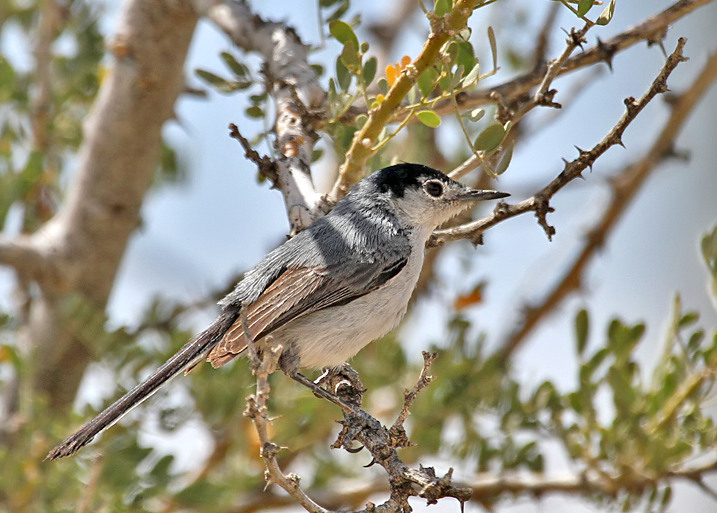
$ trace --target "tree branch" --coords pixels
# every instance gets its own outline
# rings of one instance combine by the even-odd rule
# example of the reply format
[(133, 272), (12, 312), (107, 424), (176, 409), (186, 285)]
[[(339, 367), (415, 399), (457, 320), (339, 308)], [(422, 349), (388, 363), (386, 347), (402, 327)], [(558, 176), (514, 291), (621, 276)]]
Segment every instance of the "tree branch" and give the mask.
[(196, 11), (206, 16), (228, 35), (239, 48), (260, 54), (264, 58), (267, 88), (275, 101), (277, 114), (274, 129), (280, 157), (275, 163), (276, 171), (275, 185), (283, 195), (293, 235), (323, 215), (323, 201), (314, 186), (309, 167), (315, 143), (319, 136), (314, 132), (324, 110), (325, 94), (318, 81), (318, 77), (308, 62), (309, 47), (304, 45), (295, 30), (283, 23), (267, 21), (252, 13), (246, 2), (236, 0), (193, 0)]
[(11, 240), (4, 237), (0, 236), (0, 265), (4, 265), (12, 267), (21, 275), (26, 278), (33, 279), (38, 279), (47, 274), (49, 263), (42, 253), (38, 249), (31, 238), (26, 236), (20, 236)]
[[(670, 25), (698, 8), (708, 4), (713, 0), (680, 0), (668, 8), (637, 25), (605, 41), (601, 42), (566, 60), (558, 72), (557, 76), (601, 62), (611, 63), (616, 54), (642, 41), (653, 43), (661, 41)], [(472, 92), (461, 96), (460, 106), (462, 110), (467, 111), (483, 105), (495, 103), (497, 97), (509, 105), (543, 81), (547, 70), (547, 64), (540, 64), (529, 72), (497, 86)], [(441, 100), (432, 109), (440, 115), (451, 113), (453, 108), (451, 100)], [(406, 110), (401, 108), (395, 111), (392, 121), (403, 119)]]
[[(332, 201), (338, 200), (348, 192), (349, 187), (363, 178), (363, 166), (372, 153), (372, 149), (384, 127), (394, 118), (403, 100), (420, 76), (435, 60), (440, 49), (451, 36), (466, 26), (467, 21), (477, 4), (477, 0), (458, 0), (449, 14), (440, 18), (429, 12), (431, 22), (431, 32), (418, 57), (402, 71), (379, 106), (368, 112), (368, 118), (362, 128), (356, 132), (343, 164), (340, 168), (338, 178), (329, 196)], [(405, 112), (401, 119), (407, 117)]]
[[(269, 437), (267, 410), (266, 402), (270, 393), (270, 387), (268, 381), (268, 376), (277, 366), (282, 350), (282, 346), (274, 345), (263, 352), (263, 358), (255, 361), (253, 366), (256, 379), (256, 394), (247, 397), (247, 407), (245, 413), (253, 422), (261, 444), (261, 456), (264, 460), (267, 469), (265, 475), (267, 482), (277, 484), (287, 492), (298, 504), (311, 513), (328, 513), (330, 512), (313, 501), (301, 488), (299, 484), (300, 480), (299, 476), (292, 473), (285, 476), (275, 456), (281, 448), (274, 444)], [(255, 352), (253, 339), (249, 343), (250, 351)]]
[(477, 242), (485, 230), (509, 218), (528, 212), (533, 211), (550, 239), (556, 230), (548, 224), (546, 217), (550, 211), (549, 200), (568, 183), (578, 177), (612, 146), (622, 145), (622, 135), (629, 125), (649, 102), (658, 94), (667, 91), (667, 78), (679, 63), (687, 59), (682, 54), (686, 39), (680, 38), (674, 51), (668, 58), (660, 73), (643, 96), (638, 101), (631, 97), (625, 100), (626, 112), (607, 135), (589, 151), (580, 150), (580, 156), (571, 162), (566, 161), (563, 171), (537, 194), (517, 204), (509, 205), (501, 202), (490, 215), (482, 219), (457, 227), (434, 232), (429, 242), (429, 246), (442, 244), (449, 241), (460, 239), (467, 239)]
[(36, 390), (47, 394), (54, 406), (71, 404), (90, 355), (85, 345), (63, 326), (61, 303), (69, 291), (82, 296), (101, 311), (107, 300), (130, 235), (140, 222), (140, 207), (155, 173), (161, 146), (161, 130), (164, 122), (174, 116), (174, 103), (184, 86), (183, 65), (197, 19), (185, 0), (160, 0), (149, 3), (142, 0), (127, 0), (119, 19), (116, 34), (108, 44), (115, 63), (104, 81), (84, 127), (84, 139), (78, 155), (77, 166), (60, 212), (32, 237), (38, 252), (47, 256), (58, 271), (39, 281), (44, 296), (33, 302), (28, 337), (42, 358), (35, 358)]
[(515, 495), (530, 495), (538, 497), (548, 494), (568, 494), (583, 495), (590, 493), (613, 497), (621, 490), (643, 491), (668, 481), (678, 479), (698, 482), (707, 474), (717, 471), (717, 461), (711, 461), (705, 464), (689, 468), (670, 471), (658, 476), (631, 474), (627, 477), (617, 477), (610, 479), (600, 476), (592, 476), (586, 473), (563, 478), (540, 478), (496, 477), (492, 475), (480, 475), (465, 485), (470, 487), (473, 491), (471, 499), (481, 502), (490, 502), (502, 495), (508, 494)]
[(676, 137), (690, 114), (712, 84), (717, 78), (717, 52), (709, 57), (704, 67), (690, 87), (682, 94), (671, 100), (671, 113), (653, 144), (639, 160), (626, 167), (619, 175), (612, 179), (612, 197), (600, 220), (588, 234), (582, 248), (552, 290), (540, 301), (524, 310), (523, 318), (517, 323), (516, 328), (501, 345), (504, 354), (509, 354), (519, 347), (541, 320), (552, 311), (569, 295), (580, 288), (584, 271), (599, 249), (603, 247), (612, 230), (620, 220), (635, 196), (657, 165), (670, 155)]

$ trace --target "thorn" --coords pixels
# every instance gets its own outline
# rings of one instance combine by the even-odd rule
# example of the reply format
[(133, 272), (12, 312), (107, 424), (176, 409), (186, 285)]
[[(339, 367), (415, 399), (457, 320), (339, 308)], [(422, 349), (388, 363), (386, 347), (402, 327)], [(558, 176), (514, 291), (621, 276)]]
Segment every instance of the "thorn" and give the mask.
[(616, 142), (615, 144), (619, 145), (625, 149), (627, 148), (623, 142), (621, 137), (618, 137)]
[(372, 466), (377, 462), (375, 458), (372, 458), (372, 459), (368, 464), (363, 466), (364, 468), (368, 468)]
[(608, 66), (611, 72), (613, 71), (612, 62), (614, 56), (616, 52), (616, 48), (614, 45), (605, 43), (604, 44), (598, 36), (597, 41), (597, 48), (601, 58)]
[(353, 454), (355, 454), (359, 452), (364, 449), (364, 446), (362, 445), (356, 448), (346, 447), (345, 450), (350, 453)]
[(564, 164), (563, 173), (567, 170), (570, 164), (570, 161), (563, 157), (561, 157), (561, 161), (562, 160)]
[(580, 158), (582, 158), (586, 156), (589, 156), (590, 152), (591, 151), (584, 150), (579, 147), (576, 145), (573, 146), (578, 150)]

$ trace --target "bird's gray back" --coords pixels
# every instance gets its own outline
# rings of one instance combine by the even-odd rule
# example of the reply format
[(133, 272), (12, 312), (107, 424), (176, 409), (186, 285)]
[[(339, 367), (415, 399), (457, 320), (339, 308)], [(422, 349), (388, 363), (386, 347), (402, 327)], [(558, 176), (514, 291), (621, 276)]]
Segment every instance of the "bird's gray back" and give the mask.
[(361, 270), (360, 276), (353, 276), (351, 280), (370, 281), (384, 269), (386, 264), (408, 258), (411, 251), (409, 238), (410, 228), (403, 225), (400, 220), (379, 211), (376, 204), (350, 194), (335, 206), (334, 210), (271, 252), (251, 270), (244, 277), (230, 294), (219, 303), (223, 307), (236, 307), (254, 302), (268, 286), (289, 268), (309, 268), (324, 269), (327, 273), (339, 276), (345, 272), (348, 281), (351, 270)]

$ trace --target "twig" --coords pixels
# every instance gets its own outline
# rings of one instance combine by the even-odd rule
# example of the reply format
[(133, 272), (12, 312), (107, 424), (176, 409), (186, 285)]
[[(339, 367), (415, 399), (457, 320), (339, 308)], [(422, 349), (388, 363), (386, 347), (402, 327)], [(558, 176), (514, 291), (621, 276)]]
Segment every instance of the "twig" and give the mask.
[(412, 389), (404, 391), (404, 403), (394, 424), (392, 425), (391, 430), (402, 427), (406, 420), (409, 414), (409, 411), (419, 393), (433, 380), (433, 376), (428, 374), (431, 365), (438, 355), (436, 352), (429, 352), (423, 351), (422, 354), (424, 361), (423, 367), (418, 380)]
[(274, 163), (276, 174), (274, 185), (282, 192), (293, 235), (307, 226), (324, 213), (321, 195), (315, 190), (309, 166), (317, 136), (314, 129), (319, 119), (311, 113), (323, 109), (325, 94), (318, 81), (318, 76), (308, 63), (309, 47), (303, 43), (295, 30), (284, 23), (266, 20), (252, 12), (247, 3), (238, 1), (194, 0), (195, 8), (204, 14), (229, 36), (236, 45), (246, 51), (259, 53), (265, 61), (264, 74), (267, 78), (267, 90), (274, 99), (276, 106), (276, 118), (274, 126), (276, 145), (281, 157)]
[(578, 494), (582, 495), (589, 493), (613, 497), (621, 490), (628, 488), (634, 492), (640, 492), (676, 479), (697, 482), (706, 475), (717, 471), (717, 461), (711, 461), (703, 465), (689, 468), (668, 471), (658, 476), (650, 476), (642, 474), (630, 474), (628, 478), (617, 477), (610, 479), (600, 476), (592, 476), (586, 473), (563, 478), (543, 478), (542, 476), (533, 478), (521, 478), (510, 476), (495, 477), (494, 475), (481, 475), (477, 476), (467, 484), (473, 491), (471, 499), (481, 502), (490, 502), (502, 495), (508, 494), (515, 495), (528, 495), (539, 497), (549, 494)]
[(562, 108), (560, 104), (553, 101), (553, 99), (557, 91), (549, 89), (553, 81), (561, 71), (565, 64), (576, 48), (581, 47), (586, 41), (584, 36), (593, 25), (592, 23), (586, 23), (581, 30), (571, 29), (566, 46), (559, 57), (551, 61), (548, 65), (540, 85), (533, 95), (530, 101), (523, 104), (513, 117), (514, 123), (521, 118), (536, 106), (540, 105), (558, 108)]
[[(618, 490), (623, 489), (627, 486), (634, 491), (641, 491), (677, 480), (685, 480), (696, 483), (710, 497), (715, 498), (714, 491), (704, 485), (703, 479), (708, 475), (717, 472), (717, 461), (711, 461), (702, 465), (669, 471), (659, 476), (651, 476), (631, 474), (629, 482), (624, 482), (618, 477), (613, 479), (581, 473), (564, 477), (549, 477), (539, 474), (533, 474), (528, 476), (507, 474), (496, 477), (493, 473), (479, 474), (467, 481), (460, 483), (461, 487), (471, 490), (470, 499), (485, 504), (490, 504), (506, 496), (515, 497), (525, 495), (536, 497), (543, 497), (547, 495), (579, 495), (592, 494), (609, 497), (614, 497)], [(377, 493), (385, 493), (389, 491), (386, 483), (376, 481), (356, 489), (321, 494), (323, 503), (331, 504), (334, 509), (339, 509), (347, 504), (353, 504)], [(295, 506), (295, 502), (287, 497), (263, 494), (227, 512), (228, 513), (252, 513), (270, 507), (278, 508)], [(367, 508), (361, 511), (369, 512)]]
[(279, 465), (275, 455), (282, 449), (271, 441), (268, 432), (268, 422), (266, 402), (270, 393), (270, 386), (268, 380), (269, 375), (276, 367), (283, 348), (279, 345), (274, 345), (263, 351), (262, 358), (255, 367), (254, 371), (256, 376), (256, 393), (247, 397), (247, 407), (244, 414), (251, 419), (257, 432), (261, 446), (261, 456), (265, 462), (267, 483), (277, 484), (293, 497), (298, 504), (311, 513), (329, 513), (329, 511), (314, 502), (303, 490), (300, 486), (300, 477), (293, 473), (285, 475)]
[(250, 160), (256, 164), (259, 170), (260, 174), (269, 180), (274, 184), (277, 180), (277, 174), (276, 167), (270, 158), (265, 155), (261, 157), (256, 150), (252, 148), (248, 140), (240, 133), (238, 128), (234, 123), (230, 123), (229, 127), (230, 131), (230, 137), (238, 140), (245, 151), (245, 156)]
[(598, 250), (602, 247), (614, 227), (620, 220), (637, 193), (655, 168), (667, 156), (673, 147), (675, 139), (689, 115), (717, 77), (717, 52), (710, 56), (699, 75), (688, 89), (671, 102), (671, 113), (653, 144), (638, 161), (626, 167), (616, 178), (612, 179), (613, 192), (610, 204), (606, 208), (600, 220), (590, 231), (584, 242), (583, 246), (560, 280), (542, 300), (526, 309), (516, 328), (502, 344), (503, 354), (509, 354), (519, 346), (540, 321), (569, 295), (580, 287), (584, 271)]
[[(410, 469), (398, 456), (397, 448), (407, 445), (394, 440), (390, 431), (377, 420), (360, 407), (364, 391), (357, 374), (350, 366), (346, 365), (339, 371), (329, 374), (325, 380), (327, 386), (346, 402), (357, 405), (357, 411), (350, 413), (344, 412), (343, 426), (336, 443), (331, 447), (343, 447), (349, 450), (351, 443), (355, 440), (361, 443), (373, 457), (372, 463), (378, 463), (387, 471), (390, 488), (390, 498), (378, 507), (370, 503), (361, 512), (369, 513), (379, 510), (386, 512), (401, 512), (408, 511), (408, 498), (416, 495), (426, 499), (430, 505), (445, 497), (453, 497), (464, 503), (470, 495), (470, 490), (454, 486), (451, 479), (452, 470), (443, 476), (436, 476), (434, 468), (421, 466), (417, 469)], [(423, 376), (434, 356), (426, 352)], [(416, 385), (422, 389), (426, 384)], [(413, 488), (418, 485), (418, 491)]]
[[(671, 6), (641, 23), (607, 40), (590, 47), (566, 60), (559, 72), (558, 76), (601, 62), (609, 63), (616, 54), (644, 41), (651, 43), (658, 42), (669, 26), (698, 8), (708, 4), (713, 0), (679, 0)], [(500, 85), (467, 93), (461, 97), (461, 108), (466, 111), (474, 109), (480, 106), (495, 103), (495, 98), (503, 98), (503, 101), (510, 104), (523, 95), (527, 94), (544, 80), (547, 65), (535, 67), (528, 72)], [(453, 109), (451, 99), (446, 99), (436, 103), (432, 108), (439, 115), (449, 114)], [(403, 108), (397, 108), (393, 115), (392, 122), (401, 118), (405, 113)], [(356, 115), (365, 114), (365, 110), (355, 109), (350, 111)]]
[(554, 233), (554, 228), (548, 224), (546, 217), (550, 211), (549, 200), (568, 183), (578, 177), (612, 146), (622, 145), (622, 135), (629, 125), (648, 103), (658, 94), (667, 91), (666, 80), (678, 64), (687, 59), (681, 54), (686, 41), (684, 38), (680, 38), (674, 51), (668, 58), (660, 73), (643, 96), (638, 101), (631, 97), (625, 100), (626, 111), (609, 133), (589, 151), (579, 150), (579, 157), (571, 162), (566, 161), (563, 171), (546, 186), (534, 196), (514, 205), (508, 205), (501, 202), (491, 214), (484, 218), (458, 227), (435, 231), (429, 241), (429, 245), (439, 245), (451, 240), (466, 239), (477, 241), (484, 231), (504, 220), (528, 212), (533, 211), (550, 239)]

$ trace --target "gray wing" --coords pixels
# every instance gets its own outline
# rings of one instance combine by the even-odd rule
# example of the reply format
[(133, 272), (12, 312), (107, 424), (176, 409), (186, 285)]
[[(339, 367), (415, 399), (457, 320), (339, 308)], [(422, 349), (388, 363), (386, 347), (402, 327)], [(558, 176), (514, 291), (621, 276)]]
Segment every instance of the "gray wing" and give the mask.
[[(246, 321), (252, 339), (256, 341), (292, 320), (304, 315), (326, 308), (345, 304), (381, 287), (404, 268), (408, 259), (408, 254), (399, 255), (387, 262), (380, 264), (373, 262), (358, 263), (354, 261), (332, 264), (328, 268), (308, 267), (288, 267), (263, 291), (255, 301), (246, 306)], [(220, 367), (245, 350), (247, 342), (244, 332), (242, 318), (236, 320), (220, 341), (209, 354), (207, 359), (215, 367)]]

